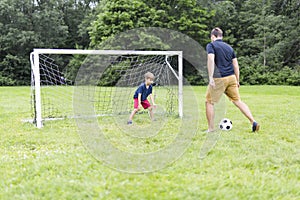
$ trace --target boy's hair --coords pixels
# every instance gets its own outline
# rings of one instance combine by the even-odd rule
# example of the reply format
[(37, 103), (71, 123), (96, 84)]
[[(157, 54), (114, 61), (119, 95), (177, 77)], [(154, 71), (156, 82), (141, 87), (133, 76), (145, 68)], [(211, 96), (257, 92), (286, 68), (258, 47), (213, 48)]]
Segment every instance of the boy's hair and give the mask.
[(214, 28), (211, 32), (211, 35), (214, 35), (216, 37), (223, 37), (223, 31), (219, 28), (218, 27)]
[(150, 79), (148, 78), (153, 79), (154, 79), (154, 75), (150, 72), (148, 72), (144, 74), (145, 79)]

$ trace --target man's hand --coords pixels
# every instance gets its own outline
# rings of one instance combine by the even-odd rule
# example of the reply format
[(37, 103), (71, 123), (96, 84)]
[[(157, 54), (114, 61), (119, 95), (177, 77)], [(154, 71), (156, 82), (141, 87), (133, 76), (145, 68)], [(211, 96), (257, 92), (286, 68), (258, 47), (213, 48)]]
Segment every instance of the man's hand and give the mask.
[(210, 79), (209, 84), (211, 86), (214, 88), (215, 87), (215, 83), (214, 79)]
[(240, 84), (237, 80), (237, 87), (240, 88)]

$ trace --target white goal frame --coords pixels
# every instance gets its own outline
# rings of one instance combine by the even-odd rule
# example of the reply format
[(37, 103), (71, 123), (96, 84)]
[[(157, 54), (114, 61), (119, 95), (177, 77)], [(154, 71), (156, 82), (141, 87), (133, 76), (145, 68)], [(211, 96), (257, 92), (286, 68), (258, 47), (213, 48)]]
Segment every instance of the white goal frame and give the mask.
[(178, 75), (168, 62), (166, 63), (172, 72), (178, 80), (178, 113), (180, 118), (184, 117), (183, 116), (183, 55), (182, 51), (146, 51), (124, 50), (90, 50), (68, 49), (41, 49), (37, 48), (30, 54), (31, 68), (32, 72), (34, 75), (35, 99), (36, 120), (36, 124), (37, 128), (42, 128), (43, 125), (42, 112), (41, 85), (40, 84), (40, 67), (39, 58), (40, 54), (55, 54), (60, 55), (58, 54), (73, 55), (79, 54), (86, 55), (158, 55), (173, 56), (177, 56), (178, 60)]

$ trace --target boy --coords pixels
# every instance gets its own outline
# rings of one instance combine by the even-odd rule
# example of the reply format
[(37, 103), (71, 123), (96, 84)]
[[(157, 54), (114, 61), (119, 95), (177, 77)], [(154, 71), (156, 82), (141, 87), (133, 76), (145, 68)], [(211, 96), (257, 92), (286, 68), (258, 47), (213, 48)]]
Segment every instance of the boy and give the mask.
[[(154, 99), (152, 95), (152, 85), (154, 80), (154, 76), (151, 72), (147, 72), (144, 76), (145, 78), (145, 82), (140, 85), (135, 92), (134, 97), (133, 95), (134, 101), (134, 109), (129, 117), (127, 124), (130, 125), (132, 124), (132, 120), (134, 116), (140, 109), (144, 108), (149, 110), (151, 120), (153, 120), (153, 108), (157, 107), (156, 106), (155, 102), (154, 104)], [(149, 95), (152, 102), (152, 107), (147, 98)]]

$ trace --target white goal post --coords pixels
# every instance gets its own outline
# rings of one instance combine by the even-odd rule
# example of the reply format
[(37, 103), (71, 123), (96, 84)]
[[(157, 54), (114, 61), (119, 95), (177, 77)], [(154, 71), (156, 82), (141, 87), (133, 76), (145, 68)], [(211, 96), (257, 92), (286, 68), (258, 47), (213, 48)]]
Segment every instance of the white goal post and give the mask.
[[(165, 65), (172, 74), (177, 79), (178, 83), (178, 94), (176, 94), (178, 98), (178, 116), (181, 117), (183, 116), (183, 58), (182, 51), (147, 51), (125, 50), (89, 50), (67, 49), (34, 49), (30, 55), (32, 78), (32, 92), (34, 96), (32, 101), (35, 114), (34, 115), (34, 121), (36, 124), (37, 128), (41, 128), (45, 119), (43, 116), (43, 102), (42, 93), (43, 87), (47, 87), (42, 84), (41, 76), (41, 56), (44, 55), (50, 56), (51, 55), (103, 55), (128, 56), (132, 55), (141, 56), (164, 56), (165, 60)], [(178, 60), (175, 62), (178, 63), (177, 70), (175, 70), (168, 61), (169, 56), (176, 57)]]

